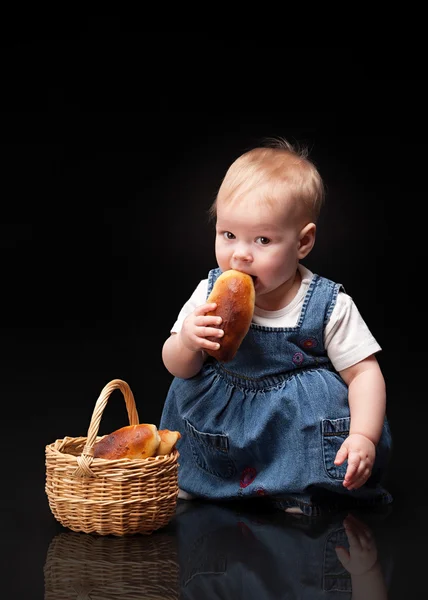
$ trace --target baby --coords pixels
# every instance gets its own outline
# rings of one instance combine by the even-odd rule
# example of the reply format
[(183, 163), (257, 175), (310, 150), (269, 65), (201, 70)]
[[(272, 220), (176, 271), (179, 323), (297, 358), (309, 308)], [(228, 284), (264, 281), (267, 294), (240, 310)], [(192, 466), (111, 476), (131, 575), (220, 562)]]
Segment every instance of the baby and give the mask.
[[(381, 350), (352, 299), (339, 284), (312, 272), (300, 262), (307, 258), (315, 244), (317, 221), (325, 196), (323, 181), (305, 149), (294, 148), (288, 141), (278, 138), (246, 152), (235, 160), (226, 173), (210, 212), (215, 222), (215, 252), (217, 264), (197, 285), (192, 295), (182, 308), (161, 351), (165, 367), (174, 376), (164, 404), (160, 427), (180, 431), (182, 436), (177, 445), (180, 452), (179, 486), (181, 498), (197, 497), (218, 501), (247, 497), (263, 496), (281, 509), (317, 515), (324, 509), (391, 503), (392, 497), (381, 485), (391, 450), (391, 437), (386, 415), (385, 382), (375, 354)], [(218, 276), (229, 268), (241, 271), (253, 277), (256, 297), (253, 321), (235, 357), (229, 363), (220, 363), (206, 352), (220, 347), (223, 334), (220, 317), (207, 315), (217, 307), (207, 299)]]

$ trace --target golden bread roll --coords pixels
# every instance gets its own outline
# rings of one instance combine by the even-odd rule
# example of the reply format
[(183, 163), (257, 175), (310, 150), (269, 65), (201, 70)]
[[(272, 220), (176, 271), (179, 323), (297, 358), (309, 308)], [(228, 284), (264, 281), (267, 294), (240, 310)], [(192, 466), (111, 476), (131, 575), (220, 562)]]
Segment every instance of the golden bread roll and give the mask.
[(236, 270), (231, 269), (223, 272), (217, 279), (207, 300), (208, 303), (215, 302), (217, 306), (216, 310), (206, 314), (221, 316), (223, 321), (218, 327), (224, 330), (224, 336), (220, 338), (208, 338), (219, 343), (221, 347), (217, 350), (206, 350), (207, 353), (221, 362), (227, 362), (233, 359), (237, 351), (249, 329), (254, 312), (255, 302), (255, 292), (253, 280), (250, 275)]
[(181, 434), (177, 431), (171, 431), (167, 429), (159, 430), (159, 434), (161, 439), (159, 446), (156, 452), (156, 455), (166, 455), (170, 454), (175, 446), (177, 441), (181, 438)]
[(163, 430), (158, 430), (154, 424), (140, 424), (138, 425), (131, 425), (123, 427), (107, 435), (94, 445), (94, 458), (102, 458), (112, 460), (124, 458), (133, 459), (141, 459), (156, 456), (170, 454), (174, 448), (177, 441), (181, 438), (181, 434), (177, 431)]
[(156, 426), (152, 424), (140, 424), (138, 425), (131, 425), (123, 427), (107, 435), (94, 445), (94, 457), (113, 460), (122, 458), (139, 459), (150, 457), (155, 455), (161, 440), (159, 433)]

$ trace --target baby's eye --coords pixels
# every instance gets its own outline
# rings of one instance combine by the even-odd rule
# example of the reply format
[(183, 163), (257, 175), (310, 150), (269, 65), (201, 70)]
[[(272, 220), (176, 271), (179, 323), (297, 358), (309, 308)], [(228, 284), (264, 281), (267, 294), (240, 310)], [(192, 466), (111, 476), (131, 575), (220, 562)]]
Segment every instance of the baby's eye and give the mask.
[(259, 236), (261, 237), (256, 238), (256, 242), (262, 245), (267, 245), (269, 244), (271, 240), (268, 238), (263, 236)]
[(234, 234), (228, 231), (226, 231), (222, 234), (224, 238), (230, 240), (235, 238)]

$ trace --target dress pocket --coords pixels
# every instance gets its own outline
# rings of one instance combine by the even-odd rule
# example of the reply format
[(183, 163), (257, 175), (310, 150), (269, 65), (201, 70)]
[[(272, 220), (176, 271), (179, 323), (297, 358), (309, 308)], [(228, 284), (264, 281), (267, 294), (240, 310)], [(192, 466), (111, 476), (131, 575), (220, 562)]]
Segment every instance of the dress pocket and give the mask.
[(186, 433), (192, 452), (195, 461), (200, 468), (209, 473), (220, 478), (231, 478), (236, 472), (235, 466), (229, 455), (229, 437), (223, 434), (213, 434), (198, 431), (187, 419), (184, 419)]
[(333, 419), (322, 419), (322, 435), (323, 453), (324, 465), (328, 476), (334, 479), (338, 479), (343, 480), (345, 476), (347, 467), (347, 460), (342, 465), (338, 466), (334, 464), (334, 461), (337, 453), (344, 440), (349, 436), (350, 421), (350, 417), (343, 417), (345, 418)]

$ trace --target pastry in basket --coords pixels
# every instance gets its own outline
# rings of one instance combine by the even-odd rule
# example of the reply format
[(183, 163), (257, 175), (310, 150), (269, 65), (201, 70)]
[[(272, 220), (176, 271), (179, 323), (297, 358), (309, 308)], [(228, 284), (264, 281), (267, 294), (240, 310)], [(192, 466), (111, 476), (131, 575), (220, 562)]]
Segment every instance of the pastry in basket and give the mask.
[(167, 429), (162, 429), (164, 430), (159, 430), (160, 439), (160, 443), (156, 452), (156, 455), (166, 455), (170, 454), (175, 447), (176, 443), (181, 437), (180, 432), (176, 431), (171, 431)]
[(177, 441), (181, 438), (181, 434), (177, 431), (163, 430), (158, 430), (155, 424), (141, 424), (137, 425), (131, 425), (123, 427), (105, 436), (98, 442), (94, 446), (94, 458), (102, 458), (112, 460), (124, 458), (133, 459), (142, 459), (150, 457), (170, 454), (174, 448)]

